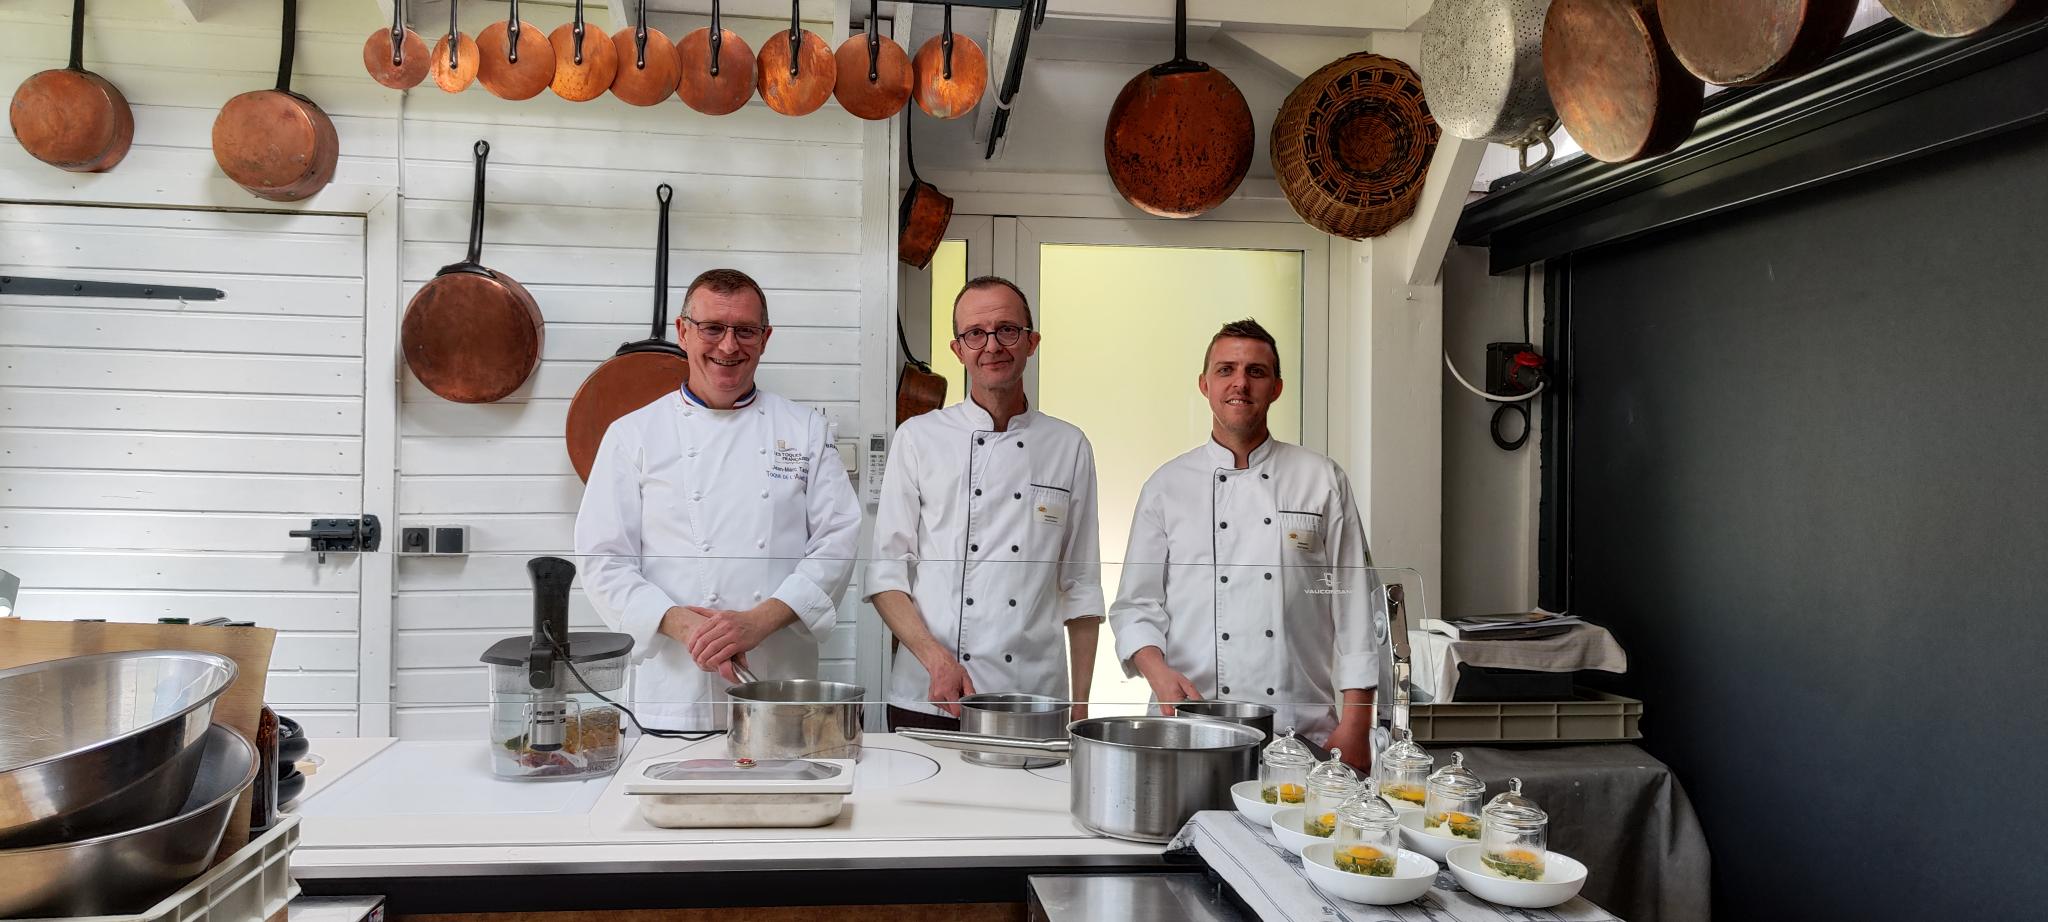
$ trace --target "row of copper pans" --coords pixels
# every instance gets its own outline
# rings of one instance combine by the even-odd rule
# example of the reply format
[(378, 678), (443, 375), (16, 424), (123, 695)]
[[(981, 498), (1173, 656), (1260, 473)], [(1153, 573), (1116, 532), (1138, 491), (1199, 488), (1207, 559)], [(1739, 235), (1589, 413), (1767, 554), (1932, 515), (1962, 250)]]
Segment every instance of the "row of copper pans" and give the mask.
[(365, 68), (382, 86), (408, 90), (430, 79), (441, 90), (459, 94), (475, 82), (502, 99), (526, 101), (546, 91), (573, 102), (591, 101), (607, 93), (634, 106), (655, 106), (674, 96), (705, 115), (724, 115), (737, 111), (757, 94), (773, 111), (792, 116), (807, 115), (835, 97), (847, 112), (871, 121), (891, 118), (913, 100), (928, 115), (951, 120), (972, 111), (987, 87), (987, 60), (978, 43), (952, 30), (949, 6), (945, 28), (925, 43), (913, 60), (896, 42), (877, 33), (876, 0), (871, 0), (866, 30), (847, 38), (834, 52), (820, 36), (802, 28), (793, 2), (790, 28), (768, 40), (758, 54), (736, 33), (722, 27), (718, 2), (712, 2), (712, 23), (674, 41), (647, 24), (645, 0), (638, 2), (636, 24), (609, 36), (586, 28), (582, 0), (576, 3), (574, 19), (547, 33), (518, 18), (518, 0), (510, 0), (508, 20), (491, 23), (473, 38), (460, 31), (452, 4), (448, 30), (430, 51), (420, 35), (405, 25), (404, 3), (395, 3), (393, 25), (370, 34), (362, 49)]

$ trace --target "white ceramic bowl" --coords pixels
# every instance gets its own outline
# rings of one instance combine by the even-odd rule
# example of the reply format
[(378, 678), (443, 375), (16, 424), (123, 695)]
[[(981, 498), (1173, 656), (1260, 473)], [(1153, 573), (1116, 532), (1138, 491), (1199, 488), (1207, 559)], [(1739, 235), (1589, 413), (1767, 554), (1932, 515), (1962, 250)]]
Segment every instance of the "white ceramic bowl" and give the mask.
[(1334, 844), (1324, 841), (1306, 847), (1302, 852), (1304, 867), (1311, 881), (1323, 891), (1345, 900), (1373, 905), (1390, 905), (1408, 902), (1419, 898), (1431, 888), (1438, 870), (1437, 862), (1407, 849), (1400, 850), (1394, 875), (1385, 879), (1338, 870), (1333, 863)]
[(1468, 891), (1479, 898), (1501, 905), (1529, 909), (1550, 908), (1569, 901), (1579, 893), (1587, 879), (1587, 870), (1583, 864), (1554, 850), (1546, 855), (1544, 880), (1526, 881), (1500, 877), (1486, 871), (1480, 860), (1481, 848), (1477, 845), (1466, 845), (1451, 849), (1446, 862), (1455, 879)]
[(1449, 851), (1462, 846), (1477, 844), (1474, 840), (1441, 836), (1425, 831), (1422, 811), (1397, 811), (1397, 818), (1400, 824), (1403, 843), (1410, 848), (1440, 862), (1444, 861)]
[(1270, 825), (1273, 815), (1284, 808), (1280, 805), (1267, 803), (1263, 800), (1260, 781), (1254, 779), (1234, 784), (1231, 789), (1232, 798), (1238, 812), (1257, 823)]
[(1308, 835), (1302, 831), (1304, 807), (1291, 807), (1280, 810), (1274, 814), (1269, 824), (1282, 846), (1298, 854), (1309, 845), (1329, 843), (1330, 839)]

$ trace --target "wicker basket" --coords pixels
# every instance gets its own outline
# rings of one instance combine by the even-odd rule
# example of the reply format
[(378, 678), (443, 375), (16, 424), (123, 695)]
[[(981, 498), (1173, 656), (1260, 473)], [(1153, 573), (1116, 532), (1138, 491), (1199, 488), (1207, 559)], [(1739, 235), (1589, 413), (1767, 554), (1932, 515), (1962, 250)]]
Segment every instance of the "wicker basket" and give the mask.
[(1292, 207), (1305, 222), (1329, 234), (1355, 239), (1381, 236), (1409, 217), (1415, 210), (1441, 132), (1428, 110), (1419, 78), (1405, 63), (1361, 51), (1325, 65), (1297, 86), (1284, 101), (1273, 127), (1270, 156), (1280, 184)]

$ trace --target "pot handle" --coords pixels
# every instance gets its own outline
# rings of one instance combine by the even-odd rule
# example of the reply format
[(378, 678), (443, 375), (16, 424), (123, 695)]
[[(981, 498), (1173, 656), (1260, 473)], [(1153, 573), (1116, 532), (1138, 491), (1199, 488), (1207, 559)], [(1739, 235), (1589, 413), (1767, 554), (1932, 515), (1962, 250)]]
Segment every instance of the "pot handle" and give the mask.
[[(1525, 173), (1540, 169), (1549, 164), (1554, 157), (1555, 148), (1550, 136), (1556, 129), (1556, 121), (1547, 118), (1538, 121), (1524, 136), (1515, 143), (1520, 169)], [(1529, 148), (1539, 144), (1543, 147), (1542, 156), (1532, 164), (1529, 160)]]
[(1071, 757), (1070, 742), (1067, 738), (1031, 739), (956, 731), (907, 729), (896, 730), (897, 735), (920, 741), (939, 748), (1003, 755), (1064, 759)]

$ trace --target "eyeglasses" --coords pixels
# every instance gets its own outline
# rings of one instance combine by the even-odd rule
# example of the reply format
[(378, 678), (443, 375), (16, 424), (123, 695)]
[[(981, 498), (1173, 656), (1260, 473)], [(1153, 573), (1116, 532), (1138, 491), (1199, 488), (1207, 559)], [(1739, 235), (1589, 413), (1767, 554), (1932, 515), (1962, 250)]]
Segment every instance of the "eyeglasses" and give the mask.
[(1031, 328), (1008, 324), (1002, 324), (993, 332), (975, 328), (958, 333), (955, 338), (968, 349), (978, 351), (984, 349), (992, 336), (1001, 346), (1014, 346), (1020, 341), (1025, 333), (1031, 332)]
[(719, 343), (730, 332), (741, 345), (750, 345), (757, 344), (765, 334), (767, 327), (758, 325), (731, 325), (714, 322), (699, 322), (686, 316), (685, 321), (695, 327), (699, 335), (708, 342)]

